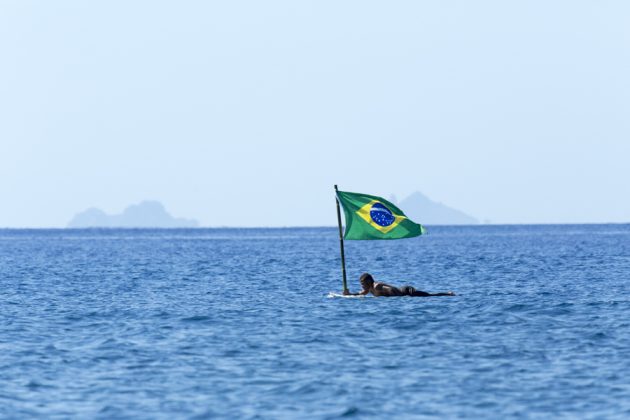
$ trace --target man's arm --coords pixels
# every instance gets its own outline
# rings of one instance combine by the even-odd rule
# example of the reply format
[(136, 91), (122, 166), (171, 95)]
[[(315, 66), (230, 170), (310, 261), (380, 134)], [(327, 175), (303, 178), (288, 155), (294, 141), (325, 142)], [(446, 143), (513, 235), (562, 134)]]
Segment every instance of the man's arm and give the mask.
[(363, 290), (360, 292), (356, 293), (352, 293), (348, 290), (347, 289), (343, 291), (343, 295), (356, 296), (367, 295), (369, 292), (369, 290)]

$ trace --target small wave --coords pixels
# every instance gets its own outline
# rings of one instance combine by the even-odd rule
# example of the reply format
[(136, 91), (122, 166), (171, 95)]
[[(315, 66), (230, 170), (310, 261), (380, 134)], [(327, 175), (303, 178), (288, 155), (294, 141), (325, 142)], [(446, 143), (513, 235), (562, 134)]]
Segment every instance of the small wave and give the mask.
[(359, 408), (355, 407), (350, 407), (344, 411), (340, 416), (341, 417), (349, 417), (357, 415), (359, 415), (360, 412)]
[(25, 386), (30, 390), (37, 390), (45, 388), (53, 388), (49, 385), (46, 385), (41, 383), (34, 380), (30, 380)]
[(190, 317), (182, 318), (181, 321), (186, 322), (193, 322), (206, 321), (211, 320), (211, 317), (209, 316), (194, 316)]

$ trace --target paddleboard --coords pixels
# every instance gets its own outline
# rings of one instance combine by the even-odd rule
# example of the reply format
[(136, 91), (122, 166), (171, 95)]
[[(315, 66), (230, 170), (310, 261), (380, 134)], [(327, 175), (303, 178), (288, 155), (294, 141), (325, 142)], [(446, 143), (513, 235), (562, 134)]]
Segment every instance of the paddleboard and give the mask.
[(326, 297), (331, 298), (364, 298), (369, 297), (371, 296), (361, 295), (345, 295), (338, 293), (333, 292), (329, 292), (328, 296)]

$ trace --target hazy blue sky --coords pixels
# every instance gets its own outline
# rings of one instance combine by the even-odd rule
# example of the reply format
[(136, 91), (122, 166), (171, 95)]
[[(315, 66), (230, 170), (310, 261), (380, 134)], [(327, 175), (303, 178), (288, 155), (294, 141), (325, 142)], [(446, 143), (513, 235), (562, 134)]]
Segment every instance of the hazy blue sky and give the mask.
[(242, 1), (1, 1), (0, 15), (0, 226), (64, 226), (75, 213), (93, 205), (111, 213), (144, 199), (159, 199), (175, 216), (195, 218), (207, 226), (335, 225), (336, 220), (332, 187), (387, 196), (394, 194), (400, 199), (416, 190), (477, 217), (499, 223), (630, 222), (630, 2), (626, 1)]

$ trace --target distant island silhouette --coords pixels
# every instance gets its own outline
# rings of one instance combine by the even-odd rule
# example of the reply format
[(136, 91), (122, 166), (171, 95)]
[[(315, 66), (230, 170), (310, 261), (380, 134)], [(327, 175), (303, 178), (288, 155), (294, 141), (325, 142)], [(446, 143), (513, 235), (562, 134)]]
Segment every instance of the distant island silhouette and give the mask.
[(142, 201), (141, 203), (128, 206), (121, 214), (113, 215), (109, 215), (97, 208), (90, 208), (74, 216), (72, 220), (68, 223), (68, 228), (115, 227), (119, 227), (134, 228), (138, 227), (149, 228), (180, 228), (197, 227), (199, 223), (192, 219), (176, 218), (170, 215), (159, 201)]
[(480, 222), (477, 219), (459, 210), (454, 209), (443, 204), (431, 200), (426, 196), (419, 192), (414, 192), (408, 197), (399, 202), (399, 206), (405, 213), (410, 218), (415, 221), (424, 225), (460, 225), (477, 224)]
[[(121, 214), (110, 215), (97, 208), (90, 208), (75, 215), (66, 227), (70, 228), (190, 228), (199, 226), (198, 221), (193, 219), (177, 218), (170, 215), (160, 201), (151, 201), (147, 200), (127, 207)], [(433, 201), (420, 192), (414, 192), (408, 197), (397, 203), (409, 218), (424, 225), (466, 225), (479, 224), (479, 220), (459, 210), (454, 209), (443, 204)], [(396, 203), (396, 199), (392, 196), (391, 201)]]

